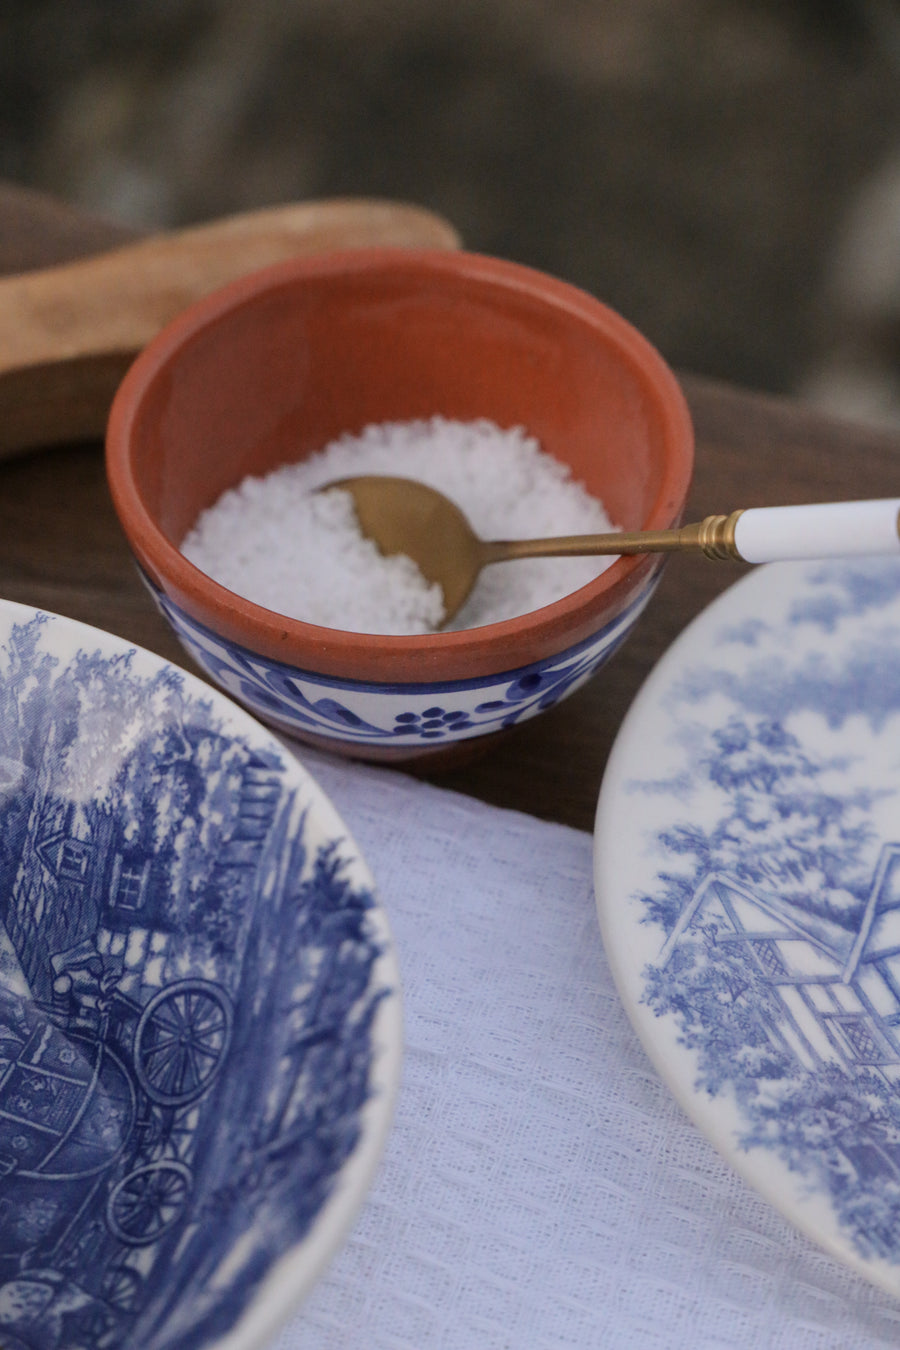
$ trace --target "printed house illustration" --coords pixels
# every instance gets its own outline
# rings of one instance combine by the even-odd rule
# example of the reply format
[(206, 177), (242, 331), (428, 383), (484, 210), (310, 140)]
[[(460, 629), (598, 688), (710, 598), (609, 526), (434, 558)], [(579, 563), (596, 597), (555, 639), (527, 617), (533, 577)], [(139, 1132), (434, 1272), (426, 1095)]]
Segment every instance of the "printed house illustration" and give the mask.
[(777, 994), (782, 1015), (769, 1019), (767, 1028), (774, 1045), (790, 1053), (809, 1072), (830, 1062), (852, 1072), (865, 1068), (878, 1071), (889, 1084), (900, 1083), (900, 843), (883, 846), (866, 902), (855, 930), (773, 896), (758, 893), (732, 877), (715, 873), (705, 876), (661, 951), (658, 965), (664, 969), (689, 931), (715, 924), (717, 944), (739, 948)]
[[(36, 774), (28, 828), (15, 884), (0, 908), (0, 918), (34, 997), (47, 1005), (53, 1001), (55, 983), (62, 970), (75, 979), (81, 969), (95, 968), (98, 957), (119, 975), (122, 989), (137, 995), (142, 985), (154, 989), (166, 978), (171, 933), (178, 921), (168, 883), (166, 859), (128, 842), (120, 814), (100, 812), (92, 803), (82, 806), (55, 790), (53, 771), (57, 756), (51, 735)], [(234, 832), (221, 849), (214, 868), (221, 879), (228, 871), (251, 875), (260, 863), (280, 798), (279, 775), (268, 765), (251, 757), (243, 768)]]

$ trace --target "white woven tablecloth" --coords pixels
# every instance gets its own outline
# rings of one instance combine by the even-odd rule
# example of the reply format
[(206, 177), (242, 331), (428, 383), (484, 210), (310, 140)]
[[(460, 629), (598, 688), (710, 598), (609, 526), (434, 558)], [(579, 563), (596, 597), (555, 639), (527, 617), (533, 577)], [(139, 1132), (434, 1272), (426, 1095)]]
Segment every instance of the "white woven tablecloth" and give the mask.
[(374, 872), (397, 944), (404, 986), (406, 1050), (403, 1078), (393, 1130), (377, 1181), (345, 1246), (272, 1350), (627, 1350), (728, 1347), (752, 1350), (857, 1350), (900, 1345), (900, 1305), (817, 1251), (737, 1177), (687, 1119), (652, 1070), (620, 1005), (601, 947), (593, 897), (591, 835), (492, 807), (392, 772), (351, 765), (304, 752), (300, 756), (338, 809)]

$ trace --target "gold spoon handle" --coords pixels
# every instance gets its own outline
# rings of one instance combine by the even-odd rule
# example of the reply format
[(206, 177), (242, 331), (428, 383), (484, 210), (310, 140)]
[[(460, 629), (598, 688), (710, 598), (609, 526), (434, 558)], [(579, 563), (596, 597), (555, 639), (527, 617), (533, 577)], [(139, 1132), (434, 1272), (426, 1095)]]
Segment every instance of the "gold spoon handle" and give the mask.
[(532, 557), (627, 555), (654, 552), (698, 552), (715, 560), (742, 559), (734, 541), (734, 527), (742, 512), (736, 511), (728, 515), (711, 515), (698, 522), (669, 530), (625, 532), (593, 535), (578, 535), (536, 539), (486, 541), (483, 545), (483, 564)]
[(900, 553), (900, 498), (878, 500), (736, 510), (728, 515), (711, 515), (696, 523), (668, 530), (627, 532), (512, 541), (489, 541), (482, 546), (481, 564), (530, 557), (623, 555), (656, 552), (700, 553), (713, 560), (735, 560), (757, 563), (785, 560), (816, 559)]

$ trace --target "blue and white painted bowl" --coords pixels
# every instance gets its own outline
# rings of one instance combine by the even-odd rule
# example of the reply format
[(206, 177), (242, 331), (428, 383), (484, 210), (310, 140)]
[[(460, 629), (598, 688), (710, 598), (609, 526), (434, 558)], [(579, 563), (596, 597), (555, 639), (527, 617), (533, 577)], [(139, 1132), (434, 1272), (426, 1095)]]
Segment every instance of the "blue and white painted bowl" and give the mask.
[(101, 1350), (254, 1350), (268, 1341), (337, 1248), (367, 1190), (387, 1134), (399, 1071), (401, 1040), (399, 982), (390, 936), (367, 868), (329, 802), (304, 770), (271, 734), (205, 683), (106, 633), (23, 606), (0, 602), (0, 1346), (39, 1350), (88, 1346)]
[(553, 604), (514, 619), (465, 631), (402, 637), (358, 633), (308, 624), (265, 610), (214, 582), (185, 559), (178, 547), (202, 510), (247, 477), (308, 456), (340, 434), (383, 422), (432, 417), (523, 426), (604, 504), (611, 518), (626, 529), (671, 527), (681, 516), (693, 466), (693, 432), (684, 398), (672, 373), (652, 346), (621, 317), (589, 295), (530, 268), (462, 252), (366, 249), (297, 259), (246, 277), (198, 303), (162, 332), (138, 358), (116, 395), (107, 432), (107, 467), (112, 499), (137, 561), (163, 612), (195, 660), (215, 682), (282, 732), (357, 758), (396, 760), (448, 757), (541, 712), (587, 680), (619, 647), (650, 598), (661, 564), (659, 556), (619, 558), (594, 581)]

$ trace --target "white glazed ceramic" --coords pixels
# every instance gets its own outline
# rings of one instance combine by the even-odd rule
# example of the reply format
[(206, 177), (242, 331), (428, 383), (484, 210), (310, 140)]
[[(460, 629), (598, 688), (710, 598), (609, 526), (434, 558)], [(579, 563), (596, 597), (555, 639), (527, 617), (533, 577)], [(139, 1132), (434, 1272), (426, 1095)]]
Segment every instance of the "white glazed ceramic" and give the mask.
[(163, 661), (97, 629), (0, 601), (0, 1345), (5, 1350), (82, 1350), (252, 1350), (268, 1341), (335, 1251), (367, 1190), (388, 1131), (401, 1053), (399, 982), (386, 920), (375, 899), (372, 878), (340, 819), (310, 776), (273, 736), (218, 692)]
[(689, 626), (651, 675), (622, 726), (603, 784), (595, 824), (595, 879), (602, 934), (621, 996), (650, 1057), (685, 1109), (738, 1170), (810, 1238), (885, 1289), (900, 1292), (900, 562), (878, 561), (766, 566), (740, 581)]

